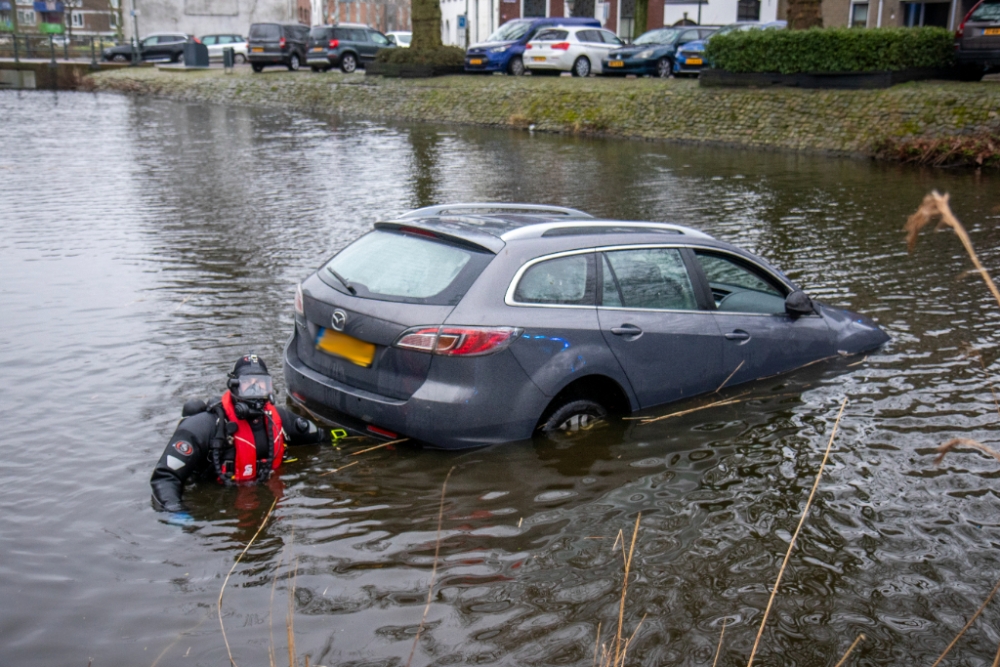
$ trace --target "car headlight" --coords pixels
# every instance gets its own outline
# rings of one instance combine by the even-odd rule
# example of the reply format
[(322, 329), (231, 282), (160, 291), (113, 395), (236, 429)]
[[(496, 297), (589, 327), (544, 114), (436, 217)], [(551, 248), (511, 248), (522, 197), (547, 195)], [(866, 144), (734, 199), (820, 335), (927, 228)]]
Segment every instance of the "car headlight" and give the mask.
[(654, 49), (648, 49), (638, 53), (636, 56), (637, 58), (644, 59), (651, 58), (654, 53)]
[(489, 49), (490, 54), (491, 53), (501, 53), (506, 51), (509, 47), (510, 46), (498, 46), (500, 47), (496, 47)]

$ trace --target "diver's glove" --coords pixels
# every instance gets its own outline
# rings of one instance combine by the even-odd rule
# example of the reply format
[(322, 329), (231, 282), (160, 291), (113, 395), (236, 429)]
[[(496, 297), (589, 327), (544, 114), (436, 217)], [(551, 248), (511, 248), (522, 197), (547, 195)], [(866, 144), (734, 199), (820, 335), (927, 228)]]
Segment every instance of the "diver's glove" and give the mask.
[(194, 518), (186, 512), (171, 512), (166, 519), (166, 524), (184, 527), (193, 525), (195, 522)]

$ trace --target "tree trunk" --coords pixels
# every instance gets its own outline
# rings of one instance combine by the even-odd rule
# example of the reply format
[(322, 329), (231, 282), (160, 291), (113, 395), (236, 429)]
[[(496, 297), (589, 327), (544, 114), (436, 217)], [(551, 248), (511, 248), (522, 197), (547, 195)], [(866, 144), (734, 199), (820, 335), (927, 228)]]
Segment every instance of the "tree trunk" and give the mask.
[(788, 28), (792, 29), (801, 30), (823, 26), (821, 0), (788, 0), (787, 11)]
[(441, 9), (439, 0), (412, 0), (411, 18), (412, 28), (412, 38), (411, 49), (434, 49), (442, 47), (441, 34)]
[(635, 7), (634, 28), (632, 38), (639, 36), (647, 31), (648, 19), (648, 6), (649, 0), (635, 0)]

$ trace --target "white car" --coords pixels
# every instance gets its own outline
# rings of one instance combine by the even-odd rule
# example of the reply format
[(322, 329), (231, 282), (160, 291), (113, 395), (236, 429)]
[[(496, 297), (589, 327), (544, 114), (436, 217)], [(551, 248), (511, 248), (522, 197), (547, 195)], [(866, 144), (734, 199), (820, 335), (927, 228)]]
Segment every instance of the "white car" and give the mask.
[(223, 58), (223, 52), (225, 48), (233, 48), (234, 52), (234, 63), (241, 64), (247, 62), (247, 41), (245, 37), (239, 35), (227, 34), (216, 34), (212, 35), (205, 35), (200, 38), (201, 42), (207, 46), (210, 60), (217, 60), (221, 61)]
[(567, 70), (574, 76), (584, 77), (601, 72), (601, 60), (613, 49), (622, 47), (625, 43), (613, 33), (607, 30), (589, 27), (579, 27), (557, 26), (541, 30), (526, 46), (522, 62), (533, 74), (546, 73), (557, 74)]
[(409, 48), (412, 37), (412, 33), (407, 31), (393, 31), (385, 33), (386, 37), (393, 43), (402, 48)]

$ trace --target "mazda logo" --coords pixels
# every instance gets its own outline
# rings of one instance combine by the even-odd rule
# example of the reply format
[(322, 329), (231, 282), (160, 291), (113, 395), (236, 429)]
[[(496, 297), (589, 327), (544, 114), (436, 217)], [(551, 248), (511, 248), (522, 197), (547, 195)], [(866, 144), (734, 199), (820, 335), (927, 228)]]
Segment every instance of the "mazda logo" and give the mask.
[(346, 312), (340, 309), (338, 309), (333, 312), (331, 319), (331, 325), (334, 330), (339, 331), (343, 331), (346, 324), (347, 316)]

